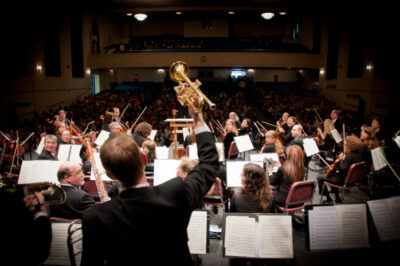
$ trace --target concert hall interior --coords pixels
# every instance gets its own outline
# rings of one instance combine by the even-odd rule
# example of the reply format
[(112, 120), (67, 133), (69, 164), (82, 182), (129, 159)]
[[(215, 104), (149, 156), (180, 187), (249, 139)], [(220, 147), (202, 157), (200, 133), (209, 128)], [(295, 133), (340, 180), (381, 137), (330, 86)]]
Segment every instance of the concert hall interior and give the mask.
[[(0, 139), (0, 211), (11, 220), (1, 222), (2, 240), (10, 243), (0, 262), (12, 262), (16, 265), (71, 265), (75, 262), (86, 264), (117, 265), (129, 254), (135, 263), (152, 265), (162, 261), (179, 264), (210, 265), (334, 265), (342, 263), (392, 262), (400, 245), (400, 130), (397, 61), (396, 8), (388, 1), (357, 4), (348, 1), (286, 0), (202, 0), (101, 0), (73, 1), (61, 0), (36, 3), (9, 2), (1, 19), (3, 60), (0, 70)], [(106, 232), (103, 240), (122, 244), (97, 247), (99, 239), (92, 230)], [(28, 247), (20, 247), (28, 239), (40, 239), (36, 248), (21, 256)], [(140, 230), (151, 232), (152, 241), (143, 239)], [(140, 200), (131, 195), (145, 189), (147, 194)], [(83, 238), (73, 242), (74, 226)], [(67, 253), (78, 248), (83, 251), (75, 256)], [(159, 250), (174, 236), (170, 247)], [(145, 249), (139, 245), (149, 245), (153, 241), (159, 243)], [(56, 240), (63, 238), (59, 248)]]

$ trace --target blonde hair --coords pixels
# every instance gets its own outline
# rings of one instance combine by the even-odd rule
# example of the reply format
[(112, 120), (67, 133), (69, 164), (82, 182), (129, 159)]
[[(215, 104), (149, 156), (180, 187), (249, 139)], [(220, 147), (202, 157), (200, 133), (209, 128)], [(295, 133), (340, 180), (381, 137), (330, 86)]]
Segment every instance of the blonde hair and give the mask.
[[(235, 124), (234, 120), (230, 119), (227, 119), (225, 123), (225, 127), (224, 129), (226, 133), (232, 132), (236, 134), (237, 136), (238, 134), (238, 130)], [(226, 125), (229, 121), (231, 123), (233, 128), (232, 130), (228, 132)]]
[(304, 165), (304, 154), (302, 148), (298, 145), (291, 145), (286, 149), (287, 157), (286, 161), (284, 162), (282, 166), (284, 175), (284, 178), (287, 178), (293, 182), (299, 181), (303, 180), (306, 169)]
[(278, 140), (276, 131), (272, 130), (270, 130), (265, 133), (265, 137), (270, 137), (275, 139), (274, 145), (275, 143), (275, 149), (278, 154), (279, 155), (280, 155), (284, 154), (284, 150), (282, 145), (280, 141)]
[(179, 165), (179, 166), (182, 170), (184, 172), (188, 173), (193, 170), (193, 169), (198, 163), (197, 161), (186, 156), (182, 156), (184, 157), (181, 157), (181, 161)]
[(144, 153), (146, 154), (148, 161), (148, 163), (152, 163), (156, 157), (155, 149), (156, 145), (154, 141), (147, 139), (145, 139), (142, 144), (142, 148)]

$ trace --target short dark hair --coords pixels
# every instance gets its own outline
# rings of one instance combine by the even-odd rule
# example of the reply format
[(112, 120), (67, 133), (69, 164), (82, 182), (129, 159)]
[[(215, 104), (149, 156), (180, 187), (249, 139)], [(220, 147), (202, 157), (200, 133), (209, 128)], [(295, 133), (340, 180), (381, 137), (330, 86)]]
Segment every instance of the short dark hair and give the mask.
[(102, 146), (100, 150), (100, 155), (101, 161), (109, 176), (116, 179), (120, 181), (124, 187), (129, 187), (136, 184), (140, 177), (142, 176), (144, 167), (143, 162), (142, 156), (139, 148), (135, 141), (131, 138), (133, 137), (123, 134), (122, 135), (113, 137), (106, 140)]
[(62, 181), (63, 180), (65, 176), (70, 176), (71, 174), (71, 172), (69, 168), (60, 168), (60, 169), (57, 173), (57, 177), (59, 181)]

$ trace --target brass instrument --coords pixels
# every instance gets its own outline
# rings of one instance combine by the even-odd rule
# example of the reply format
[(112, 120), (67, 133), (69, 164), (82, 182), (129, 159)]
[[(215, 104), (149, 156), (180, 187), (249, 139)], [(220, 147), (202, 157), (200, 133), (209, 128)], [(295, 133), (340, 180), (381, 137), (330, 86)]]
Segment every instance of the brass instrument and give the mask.
[[(33, 194), (34, 192), (38, 192), (42, 194), (45, 200), (44, 205), (56, 205), (64, 203), (66, 199), (66, 193), (60, 184), (56, 184), (48, 182), (33, 183), (24, 185), (19, 185), (15, 184), (9, 185), (4, 183), (0, 180), (0, 189), (3, 189), (8, 192), (14, 192), (22, 190), (26, 191), (27, 194)], [(58, 197), (51, 197), (56, 194), (57, 189), (60, 193), (56, 195)]]
[[(211, 110), (216, 110), (216, 105), (209, 100), (203, 93), (199, 88), (201, 86), (201, 82), (197, 79), (192, 83), (188, 77), (190, 73), (189, 67), (186, 62), (178, 61), (173, 63), (170, 67), (169, 73), (171, 80), (179, 83), (179, 86), (175, 86), (174, 89), (178, 95), (182, 96), (177, 98), (179, 102), (180, 102), (182, 106), (191, 106), (194, 112), (197, 113), (201, 111), (203, 106), (204, 102), (206, 102)], [(194, 100), (193, 93), (197, 93), (200, 98), (200, 102), (199, 106), (196, 106)], [(183, 81), (188, 84), (189, 88), (187, 88)]]

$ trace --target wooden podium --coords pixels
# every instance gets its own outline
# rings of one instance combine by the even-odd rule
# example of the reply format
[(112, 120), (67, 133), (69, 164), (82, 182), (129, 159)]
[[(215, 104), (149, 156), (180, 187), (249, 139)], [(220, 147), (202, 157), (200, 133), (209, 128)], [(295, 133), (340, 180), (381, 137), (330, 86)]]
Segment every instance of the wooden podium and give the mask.
[[(175, 146), (173, 155), (174, 159), (179, 159), (186, 154), (185, 148), (180, 148), (178, 147), (177, 136), (178, 133), (183, 133), (183, 128), (189, 128), (193, 127), (193, 119), (191, 118), (189, 119), (183, 118), (170, 118), (163, 121), (169, 123), (171, 129), (173, 129), (172, 133), (174, 134), (174, 146)], [(175, 113), (173, 111), (173, 116), (175, 117)]]

